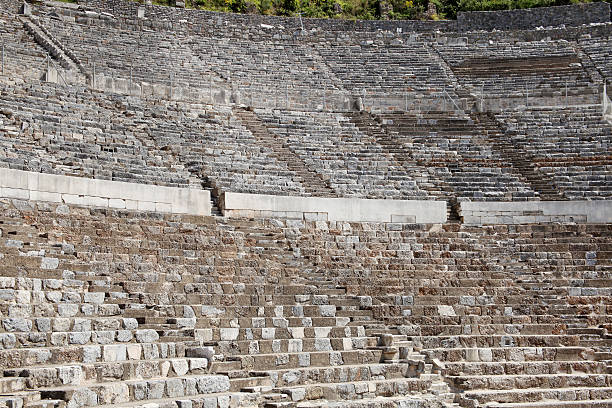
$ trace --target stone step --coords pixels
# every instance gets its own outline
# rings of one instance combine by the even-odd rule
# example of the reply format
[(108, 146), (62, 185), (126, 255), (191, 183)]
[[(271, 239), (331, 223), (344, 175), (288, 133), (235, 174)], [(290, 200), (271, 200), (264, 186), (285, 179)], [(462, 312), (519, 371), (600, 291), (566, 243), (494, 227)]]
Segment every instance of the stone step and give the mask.
[(255, 340), (294, 339), (333, 338), (365, 337), (366, 332), (363, 326), (346, 326), (346, 322), (333, 326), (324, 326), (306, 327), (296, 324), (289, 327), (261, 327), (262, 324), (250, 325), (254, 328), (244, 325), (248, 328), (237, 328), (231, 327), (211, 329), (211, 341), (226, 341), (231, 340), (236, 341)]
[[(303, 329), (311, 332), (316, 328), (323, 330), (327, 328), (345, 328), (350, 327), (350, 330), (357, 330), (361, 327), (360, 320), (352, 321), (350, 317), (322, 316), (321, 315), (309, 316), (304, 314), (304, 316), (276, 317), (258, 317), (230, 318), (219, 317), (214, 320), (210, 319), (201, 318), (202, 322), (196, 322), (196, 328), (210, 328), (216, 336), (221, 337), (219, 332), (226, 329), (239, 328), (243, 330), (250, 328), (253, 330), (265, 328), (269, 329), (286, 330)], [(329, 313), (323, 312), (324, 316)], [(303, 314), (299, 312), (296, 314)]]
[[(14, 335), (18, 340), (23, 340), (22, 346), (27, 347), (42, 347), (78, 345), (106, 345), (114, 343), (132, 344), (135, 343), (151, 343), (161, 341), (171, 341), (168, 337), (161, 339), (157, 331), (150, 329), (143, 329), (141, 330), (119, 330), (97, 331), (42, 332), (29, 332), (29, 333), (17, 331), (11, 332), (10, 335)], [(186, 336), (185, 340), (190, 340)]]
[(495, 407), (498, 408), (571, 408), (609, 408), (612, 404), (612, 399), (592, 399), (585, 401), (558, 400), (552, 401), (536, 401), (530, 402), (508, 403), (496, 403)]
[(216, 394), (228, 392), (230, 387), (229, 379), (225, 376), (211, 375), (200, 375), (198, 376), (186, 376), (171, 378), (164, 378), (103, 383), (84, 386), (69, 387), (47, 387), (39, 389), (42, 399), (60, 399), (66, 401), (71, 405), (80, 402), (81, 406), (92, 406), (127, 403), (133, 401), (144, 401), (152, 399), (171, 398), (179, 398), (187, 396), (196, 396), (200, 394)]
[(0, 394), (10, 394), (19, 391), (24, 391), (27, 387), (26, 380), (23, 378), (0, 378)]
[(62, 400), (47, 399), (34, 402), (29, 403), (23, 406), (26, 408), (65, 408), (66, 406), (66, 402)]
[(18, 368), (24, 366), (30, 366), (48, 364), (85, 363), (121, 361), (128, 360), (142, 360), (162, 358), (180, 358), (185, 356), (186, 345), (182, 343), (133, 343), (131, 344), (91, 345), (84, 345), (31, 348), (21, 348), (0, 350), (0, 367), (4, 369)]
[(247, 392), (260, 392), (263, 388), (271, 390), (273, 383), (271, 379), (268, 375), (259, 375), (255, 376), (244, 377), (234, 378), (230, 378), (230, 391), (234, 392), (238, 391)]
[(83, 385), (89, 382), (104, 382), (126, 380), (170, 377), (183, 376), (189, 374), (205, 374), (208, 369), (208, 360), (204, 358), (176, 358), (172, 359), (155, 359), (109, 362), (98, 362), (83, 364), (70, 363), (54, 365), (44, 365), (32, 367), (21, 367), (17, 369), (4, 369), (4, 378), (0, 379), (6, 381), (10, 380), (24, 382), (29, 389), (67, 385)]
[(431, 381), (426, 381), (415, 378), (398, 378), (387, 380), (357, 381), (347, 383), (333, 383), (329, 384), (323, 383), (306, 384), (302, 386), (294, 387), (283, 387), (275, 389), (276, 392), (281, 392), (289, 395), (292, 401), (315, 400), (325, 399), (329, 401), (348, 400), (355, 400), (365, 398), (372, 398), (378, 396), (397, 396), (417, 393), (425, 391), (431, 386)]
[(306, 401), (301, 401), (292, 406), (296, 408), (323, 408), (327, 407), (336, 408), (361, 408), (406, 407), (425, 408), (431, 406), (435, 406), (438, 402), (433, 399), (423, 396), (413, 395), (415, 396), (379, 396), (354, 400), (330, 401), (325, 399)]
[(41, 393), (37, 391), (13, 391), (7, 396), (4, 395), (0, 396), (0, 404), (6, 404), (3, 406), (10, 407), (21, 407), (35, 404), (41, 400)]
[(97, 405), (97, 407), (106, 408), (139, 408), (143, 407), (150, 408), (169, 408), (202, 407), (225, 407), (248, 408), (253, 408), (257, 407), (257, 400), (258, 394), (247, 392), (227, 392), (223, 393), (210, 393), (191, 395), (186, 395), (182, 397), (177, 397), (153, 399), (147, 399), (143, 404), (142, 400), (123, 403), (117, 403), (101, 405)]
[(458, 362), (510, 362), (533, 361), (577, 361), (589, 359), (590, 355), (594, 355), (593, 351), (587, 348), (581, 347), (569, 347), (565, 346), (553, 347), (529, 347), (518, 346), (514, 347), (494, 347), (472, 348), (457, 348), (453, 347), (422, 350), (422, 353), (427, 355), (433, 359), (435, 358), (445, 362), (449, 361)]
[(346, 382), (350, 381), (401, 378), (411, 377), (416, 375), (418, 364), (395, 363), (389, 364), (382, 364), (371, 363), (365, 364), (322, 367), (304, 367), (263, 371), (255, 371), (251, 373), (275, 375), (275, 387), (295, 386), (310, 383), (321, 383)]
[(381, 352), (378, 350), (353, 350), (349, 351), (311, 352), (244, 355), (234, 356), (241, 360), (241, 365), (242, 369), (254, 371), (293, 369), (298, 369), (302, 367), (328, 367), (332, 366), (373, 364), (380, 363), (381, 359)]
[(501, 347), (555, 347), (559, 346), (574, 347), (579, 345), (580, 340), (578, 336), (556, 335), (492, 335), (488, 336), (484, 335), (459, 335), (455, 336), (421, 336), (412, 338), (415, 348), (429, 349), (443, 347), (451, 348), (460, 346), (465, 348), (478, 347), (482, 348)]
[[(443, 362), (445, 375), (451, 376), (464, 375), (513, 375), (536, 374), (577, 373), (606, 374), (607, 364), (603, 362), (581, 360), (575, 361), (517, 361), (513, 362), (493, 361), (467, 362)], [(493, 359), (492, 353), (489, 357)]]
[(235, 355), (253, 355), (271, 353), (312, 352), (323, 351), (339, 351), (362, 350), (376, 346), (378, 339), (371, 337), (346, 337), (344, 338), (313, 338), (250, 340), (232, 340), (212, 342), (219, 351), (220, 354)]

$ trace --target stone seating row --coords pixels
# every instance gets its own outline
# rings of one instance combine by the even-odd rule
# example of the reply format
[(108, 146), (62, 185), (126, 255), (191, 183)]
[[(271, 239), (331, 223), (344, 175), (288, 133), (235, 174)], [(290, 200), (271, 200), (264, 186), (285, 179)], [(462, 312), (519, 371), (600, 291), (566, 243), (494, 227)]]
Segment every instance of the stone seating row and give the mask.
[(2, 72), (0, 72), (0, 83), (5, 84), (17, 84), (28, 82), (33, 78), (37, 79), (41, 78), (46, 68), (44, 61), (47, 55), (46, 51), (35, 42), (23, 29), (23, 24), (19, 21), (14, 13), (15, 5), (13, 2), (8, 2), (12, 4), (3, 5), (0, 15), (0, 34), (3, 40), (2, 51), (3, 56), (2, 61)]
[(565, 90), (581, 93), (586, 92), (594, 85), (591, 78), (582, 65), (580, 59), (571, 44), (564, 40), (552, 41), (521, 41), (513, 42), (505, 41), (452, 46), (444, 45), (435, 46), (439, 53), (450, 66), (460, 83), (476, 94), (485, 93), (486, 97), (526, 97), (551, 96), (559, 98), (565, 95)]
[(363, 91), (376, 93), (401, 94), (405, 92), (415, 93), (426, 95), (446, 90), (456, 98), (443, 69), (425, 44), (417, 42), (403, 44), (399, 43), (382, 47), (362, 43), (349, 46), (320, 44), (316, 48), (333, 73), (341, 82), (344, 88), (358, 93)]
[[(44, 85), (6, 87), (2, 93), (4, 137), (0, 138), (0, 159), (5, 167), (115, 180), (198, 188), (206, 187), (226, 191), (274, 194), (308, 195), (301, 176), (284, 159), (271, 157), (272, 148), (263, 146), (230, 110), (192, 103), (152, 101), (115, 95), (106, 96), (83, 89), (74, 92), (67, 88)], [(496, 131), (469, 120), (434, 112), (418, 115), (381, 115), (379, 124), (368, 126), (337, 113), (258, 110), (257, 114), (273, 136), (290, 138), (291, 142), (279, 144), (289, 149), (329, 186), (331, 192), (340, 197), (419, 199), (433, 197), (452, 199), (456, 197), (478, 200), (520, 200), (537, 199), (537, 195), (495, 147), (482, 144), (482, 137)], [(542, 128), (541, 149), (550, 159), (538, 162), (537, 172), (553, 177), (558, 191), (566, 193), (567, 198), (599, 198), (609, 194), (605, 179), (609, 165), (607, 157), (595, 153), (606, 145), (610, 130), (596, 115), (595, 108), (568, 108), (560, 118), (576, 117), (572, 119), (557, 119)], [(533, 117), (516, 112), (498, 115), (498, 120), (507, 125), (507, 136), (535, 155), (536, 151), (527, 145), (534, 137), (526, 138), (520, 130), (549, 114), (542, 112)], [(68, 103), (76, 110), (63, 109)], [(145, 120), (152, 116), (157, 120)]]
[[(212, 186), (239, 191), (273, 193), (301, 193), (303, 189), (298, 182), (292, 180), (292, 172), (273, 161), (254, 142), (251, 134), (235, 123), (226, 123), (231, 112), (220, 112), (205, 104), (208, 113), (201, 113), (202, 105), (189, 105), (175, 106), (169, 102), (158, 104), (116, 95), (107, 96), (83, 89), (78, 90), (42, 84), (7, 88), (2, 93), (2, 105), (7, 116), (2, 121), (5, 135), (0, 142), (4, 148), (0, 157), (5, 166), (20, 169), (96, 178), (184, 187), (201, 188), (207, 178)], [(159, 119), (151, 122), (151, 116)]]
[(515, 145), (519, 146), (532, 156), (538, 173), (551, 179), (558, 191), (568, 199), (602, 199), (610, 195), (610, 189), (606, 182), (611, 163), (609, 155), (605, 153), (610, 143), (611, 130), (609, 124), (602, 120), (599, 106), (579, 107), (553, 110), (544, 108), (536, 108), (524, 111), (508, 111), (495, 115), (501, 123), (506, 134)]
[(257, 109), (256, 113), (263, 123), (276, 138), (290, 149), (314, 171), (324, 178), (338, 196), (369, 198), (420, 199), (425, 198), (424, 193), (420, 191), (413, 180), (403, 175), (394, 160), (384, 153), (374, 140), (363, 134), (341, 114), (331, 113), (284, 111)]
[(610, 68), (610, 57), (609, 52), (607, 52), (612, 44), (612, 38), (610, 37), (593, 36), (589, 34), (585, 34), (578, 39), (578, 45), (589, 57), (598, 70), (602, 75), (609, 87), (612, 82), (612, 71)]

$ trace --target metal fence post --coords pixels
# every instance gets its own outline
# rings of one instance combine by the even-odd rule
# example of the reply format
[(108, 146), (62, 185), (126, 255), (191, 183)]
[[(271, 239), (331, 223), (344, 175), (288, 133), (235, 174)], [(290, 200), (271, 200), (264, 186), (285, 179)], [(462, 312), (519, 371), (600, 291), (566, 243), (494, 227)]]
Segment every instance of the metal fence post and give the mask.
[(5, 46), (3, 42), (2, 46), (1, 55), (1, 64), (2, 74), (4, 74), (5, 58)]
[(480, 110), (483, 111), (484, 111), (484, 81), (481, 85), (480, 104)]
[(323, 92), (323, 110), (325, 111), (327, 108), (326, 97), (327, 89), (327, 85), (326, 83)]

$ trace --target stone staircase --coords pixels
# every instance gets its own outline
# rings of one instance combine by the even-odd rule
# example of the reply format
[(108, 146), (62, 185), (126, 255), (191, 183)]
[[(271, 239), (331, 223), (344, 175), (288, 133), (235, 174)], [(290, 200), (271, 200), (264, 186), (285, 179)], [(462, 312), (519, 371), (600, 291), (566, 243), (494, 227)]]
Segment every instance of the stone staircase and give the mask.
[(330, 197), (334, 196), (334, 191), (322, 177), (307, 167), (300, 157), (299, 157), (290, 149), (285, 144), (283, 140), (276, 137), (268, 131), (266, 127), (251, 110), (236, 108), (234, 113), (242, 123), (253, 135), (261, 146), (271, 150), (275, 158), (286, 165), (288, 169), (294, 172), (298, 176), (297, 180), (303, 185), (306, 193), (317, 196), (326, 196)]
[(29, 33), (39, 45), (40, 45), (66, 70), (70, 72), (70, 80), (76, 80), (76, 83), (85, 84), (89, 84), (91, 77), (79, 59), (68, 49), (64, 46), (51, 34), (41, 24), (36, 16), (23, 16), (21, 18), (25, 31)]
[(537, 193), (541, 200), (550, 201), (556, 201), (565, 199), (562, 195), (555, 187), (552, 179), (535, 171), (534, 166), (533, 158), (526, 152), (510, 142), (505, 136), (504, 132), (494, 118), (490, 113), (480, 113), (474, 112), (470, 114), (473, 121), (482, 127), (481, 132), (485, 135), (488, 142), (501, 158), (510, 164), (517, 175)]

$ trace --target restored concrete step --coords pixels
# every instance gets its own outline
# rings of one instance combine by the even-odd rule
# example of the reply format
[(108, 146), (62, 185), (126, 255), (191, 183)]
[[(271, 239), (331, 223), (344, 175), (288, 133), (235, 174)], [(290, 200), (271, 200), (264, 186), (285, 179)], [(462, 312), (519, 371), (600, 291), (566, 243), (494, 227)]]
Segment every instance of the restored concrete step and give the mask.
[(594, 399), (586, 401), (557, 400), (553, 401), (539, 401), (515, 403), (497, 403), (493, 406), (497, 408), (570, 408), (608, 408), (612, 406), (612, 399), (601, 399), (595, 400)]
[(444, 377), (451, 381), (455, 387), (462, 390), (471, 391), (482, 389), (516, 390), (524, 388), (539, 388), (543, 389), (552, 388), (588, 387), (592, 388), (603, 387), (610, 387), (612, 384), (612, 376), (605, 374), (590, 374), (574, 373), (572, 374), (560, 373), (551, 374), (487, 375), (467, 376), (469, 375), (449, 376)]
[(535, 402), (546, 400), (571, 400), (580, 401), (603, 400), (612, 399), (612, 388), (600, 387), (572, 387), (570, 388), (528, 388), (516, 390), (483, 390), (467, 391), (461, 394), (460, 400), (476, 400), (482, 404), (494, 402), (502, 403)]

